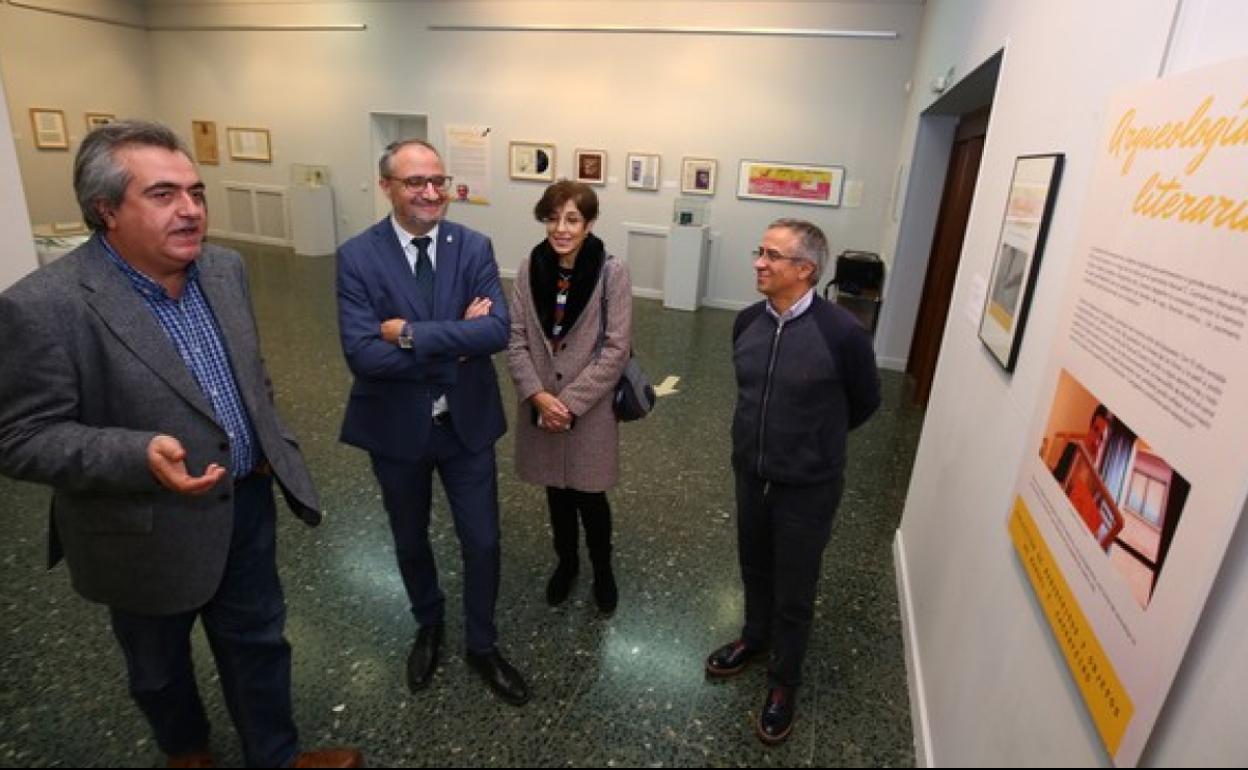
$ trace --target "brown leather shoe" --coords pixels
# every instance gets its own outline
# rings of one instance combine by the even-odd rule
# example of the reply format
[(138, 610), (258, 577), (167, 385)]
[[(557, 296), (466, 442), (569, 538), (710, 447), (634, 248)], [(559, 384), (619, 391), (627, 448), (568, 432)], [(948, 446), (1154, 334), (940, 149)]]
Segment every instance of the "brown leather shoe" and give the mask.
[(294, 768), (358, 768), (363, 766), (363, 757), (360, 751), (350, 748), (332, 748), (316, 751), (302, 752), (295, 757), (291, 765)]
[(214, 758), (211, 752), (207, 750), (167, 756), (167, 767), (172, 768), (215, 768), (215, 763)]

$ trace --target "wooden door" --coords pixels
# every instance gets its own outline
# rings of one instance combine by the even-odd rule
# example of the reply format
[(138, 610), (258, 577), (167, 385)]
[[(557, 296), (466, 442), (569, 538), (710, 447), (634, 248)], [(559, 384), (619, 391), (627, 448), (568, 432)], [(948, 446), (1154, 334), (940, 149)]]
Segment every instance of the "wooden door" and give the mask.
[(929, 397), (958, 268), (963, 241), (983, 150), (988, 118), (987, 111), (965, 116), (959, 125), (952, 151), (922, 295), (905, 372), (915, 378), (914, 403), (925, 407)]

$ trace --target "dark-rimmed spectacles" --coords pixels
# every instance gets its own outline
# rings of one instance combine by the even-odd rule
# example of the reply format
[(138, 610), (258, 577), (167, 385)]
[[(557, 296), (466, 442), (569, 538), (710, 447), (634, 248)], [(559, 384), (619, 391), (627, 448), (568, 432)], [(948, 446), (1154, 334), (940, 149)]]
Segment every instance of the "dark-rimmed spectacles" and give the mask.
[(430, 185), (439, 193), (449, 193), (453, 180), (453, 176), (439, 175), (429, 176), (417, 175), (404, 178), (387, 176), (387, 180), (399, 182), (408, 193), (422, 193)]

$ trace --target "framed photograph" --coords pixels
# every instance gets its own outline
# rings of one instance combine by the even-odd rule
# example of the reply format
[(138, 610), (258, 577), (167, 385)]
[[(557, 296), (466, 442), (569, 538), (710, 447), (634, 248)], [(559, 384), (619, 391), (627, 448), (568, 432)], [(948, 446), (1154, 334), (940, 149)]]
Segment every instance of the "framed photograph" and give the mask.
[(575, 172), (575, 181), (597, 185), (606, 185), (607, 154), (604, 150), (589, 150), (577, 149), (574, 154)]
[(227, 127), (227, 140), (231, 160), (270, 163), (272, 159), (270, 133), (268, 129), (256, 128)]
[(682, 160), (681, 189), (682, 194), (689, 195), (702, 195), (711, 196), (715, 193), (717, 181), (717, 160), (687, 157)]
[(509, 146), (509, 175), (511, 179), (530, 181), (553, 182), (555, 178), (555, 145), (547, 143), (512, 141)]
[(34, 144), (37, 149), (48, 149), (67, 150), (69, 145), (64, 113), (61, 109), (32, 108), (29, 110)]
[(1064, 162), (1064, 154), (1019, 156), (1015, 163), (984, 309), (979, 328), (979, 338), (1006, 372), (1012, 372), (1017, 362), (1023, 333)]
[(626, 187), (632, 189), (658, 191), (660, 182), (660, 167), (661, 159), (658, 154), (636, 153), (628, 153), (626, 164)]
[(87, 112), (85, 116), (86, 127), (88, 132), (98, 127), (114, 122), (116, 118), (115, 114), (103, 113), (97, 113)]
[(743, 159), (740, 163), (737, 198), (837, 207), (841, 205), (844, 183), (845, 169), (841, 166), (784, 163)]
[(193, 149), (195, 154), (195, 160), (199, 163), (205, 165), (218, 165), (220, 161), (217, 128), (214, 121), (192, 120)]

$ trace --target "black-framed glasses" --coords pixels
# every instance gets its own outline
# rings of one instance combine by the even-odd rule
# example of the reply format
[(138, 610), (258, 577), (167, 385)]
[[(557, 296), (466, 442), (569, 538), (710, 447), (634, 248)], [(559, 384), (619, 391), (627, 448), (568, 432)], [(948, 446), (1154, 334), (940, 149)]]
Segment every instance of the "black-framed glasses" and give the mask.
[(802, 261), (802, 257), (797, 257), (785, 255), (777, 250), (765, 248), (760, 246), (754, 249), (750, 252), (750, 256), (755, 260), (761, 258), (765, 259), (768, 263), (773, 263), (781, 261), (789, 261), (798, 262)]
[(403, 178), (387, 176), (389, 180), (400, 182), (408, 193), (418, 193), (424, 191), (430, 184), (438, 193), (448, 193), (453, 181), (453, 176), (441, 175), (428, 176), (417, 175)]

